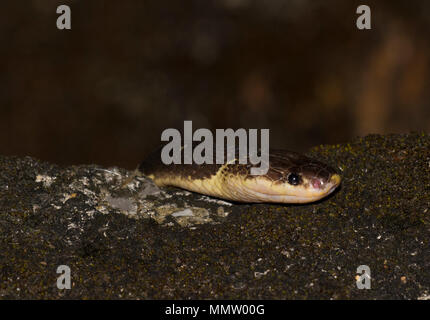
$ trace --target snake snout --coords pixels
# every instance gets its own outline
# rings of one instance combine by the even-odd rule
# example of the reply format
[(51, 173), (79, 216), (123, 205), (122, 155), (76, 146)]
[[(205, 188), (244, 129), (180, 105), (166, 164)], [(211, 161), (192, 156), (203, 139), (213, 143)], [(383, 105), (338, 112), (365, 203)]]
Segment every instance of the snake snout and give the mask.
[(319, 177), (314, 177), (310, 179), (310, 183), (311, 187), (317, 191), (329, 190), (331, 191), (333, 190), (340, 184), (341, 180), (340, 176), (336, 173), (334, 173), (327, 179)]
[(340, 184), (341, 180), (341, 178), (339, 174), (336, 173), (332, 175), (329, 182), (333, 185), (336, 186), (338, 186)]

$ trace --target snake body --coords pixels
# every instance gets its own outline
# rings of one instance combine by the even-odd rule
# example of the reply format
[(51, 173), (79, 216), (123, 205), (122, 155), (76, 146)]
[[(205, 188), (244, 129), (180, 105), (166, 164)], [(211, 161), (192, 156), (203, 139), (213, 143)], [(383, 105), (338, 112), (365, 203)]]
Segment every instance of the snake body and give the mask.
[(173, 186), (199, 193), (223, 199), (241, 202), (248, 202), (257, 203), (262, 202), (285, 203), (304, 203), (316, 201), (326, 196), (334, 191), (341, 181), (340, 175), (331, 167), (319, 161), (291, 151), (283, 150), (269, 150), (269, 171), (263, 175), (250, 175), (251, 164), (240, 164), (237, 158), (225, 164), (174, 164), (166, 165), (162, 163), (159, 149), (144, 160), (139, 167), (139, 171), (151, 179), (159, 186)]

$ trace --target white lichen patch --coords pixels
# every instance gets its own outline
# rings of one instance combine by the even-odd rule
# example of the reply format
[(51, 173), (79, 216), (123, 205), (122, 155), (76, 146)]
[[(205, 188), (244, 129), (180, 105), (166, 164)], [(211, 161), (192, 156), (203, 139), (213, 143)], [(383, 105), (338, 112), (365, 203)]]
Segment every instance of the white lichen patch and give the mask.
[[(135, 219), (151, 219), (164, 226), (180, 225), (191, 229), (196, 225), (208, 223), (217, 223), (218, 219), (226, 217), (229, 213), (225, 211), (225, 206), (231, 206), (231, 203), (221, 200), (195, 194), (185, 190), (160, 189), (152, 180), (142, 176), (135, 172), (130, 172), (122, 169), (114, 168), (102, 169), (104, 168), (87, 167), (83, 171), (78, 171), (74, 168), (67, 170), (67, 185), (63, 185), (64, 190), (56, 202), (50, 204), (58, 210), (63, 210), (65, 206), (69, 206), (69, 210), (83, 210), (74, 204), (68, 204), (70, 200), (78, 197), (87, 207), (87, 216), (90, 220), (98, 213), (105, 214), (120, 213)], [(47, 188), (56, 180), (62, 182), (62, 179), (40, 173), (36, 178), (36, 182), (41, 183)], [(32, 211), (38, 211), (39, 207), (34, 207)], [(195, 203), (201, 203), (201, 207)], [(75, 229), (72, 224), (71, 229)], [(76, 230), (80, 230), (79, 225)]]
[[(178, 224), (184, 227), (190, 227), (198, 224), (209, 223), (213, 223), (213, 219), (210, 217), (210, 213), (206, 208), (194, 207), (178, 207), (174, 204), (169, 204), (154, 208), (150, 213), (151, 218), (155, 220), (157, 223), (165, 225), (172, 225), (172, 219)], [(170, 222), (168, 217), (171, 217)]]
[(258, 279), (266, 275), (270, 272), (270, 269), (268, 269), (263, 272), (254, 272), (254, 277)]
[(75, 223), (69, 223), (67, 227), (68, 230), (75, 229), (79, 228), (78, 227)]
[(133, 180), (130, 182), (125, 184), (125, 185), (131, 192), (135, 192), (139, 187), (142, 183), (136, 179), (137, 180)]
[(88, 186), (89, 184), (89, 179), (86, 177), (82, 177), (80, 180), (83, 185)]
[(161, 194), (161, 190), (151, 181), (147, 181), (143, 182), (138, 180), (138, 184), (139, 183), (133, 190), (137, 190), (139, 186), (140, 188), (140, 190), (138, 192), (139, 197), (144, 198), (145, 198), (148, 196), (156, 196)]
[(426, 290), (422, 295), (417, 298), (417, 300), (430, 300), (430, 296)]
[(216, 203), (220, 205), (223, 205), (232, 206), (232, 203), (222, 200), (214, 198), (213, 198), (206, 196), (202, 196), (201, 195), (200, 200), (202, 200), (207, 202)]
[(42, 182), (45, 188), (46, 187), (50, 187), (52, 184), (56, 179), (56, 177), (52, 177), (47, 175), (40, 175), (40, 174), (36, 176), (35, 182), (39, 183)]
[(109, 207), (104, 205), (100, 205), (95, 207), (97, 211), (103, 214), (108, 214), (110, 213), (112, 209)]
[(62, 203), (64, 203), (68, 201), (70, 199), (72, 199), (76, 197), (77, 195), (76, 193), (72, 193), (70, 194), (65, 194), (63, 195), (64, 197), (62, 201)]
[(118, 179), (118, 177), (123, 177), (123, 176), (119, 171), (117, 168), (112, 168), (108, 169), (98, 169), (104, 173), (104, 179), (107, 183), (111, 183), (114, 182), (114, 179)]
[(193, 211), (191, 209), (187, 208), (187, 209), (175, 212), (171, 215), (174, 217), (187, 217), (194, 216), (193, 213)]
[(218, 216), (222, 217), (226, 217), (231, 213), (226, 211), (225, 212), (224, 207), (219, 207), (218, 206), (217, 211)]
[(155, 211), (152, 211), (152, 215), (151, 216), (156, 222), (161, 224), (162, 223), (165, 221), (167, 216), (169, 216), (175, 212), (178, 211), (177, 205), (175, 204), (168, 204), (160, 206), (156, 208), (155, 207)]
[[(183, 227), (190, 227), (199, 224), (203, 224), (213, 222), (213, 221), (210, 217), (209, 211), (207, 209), (203, 208), (195, 207), (191, 207), (181, 211), (179, 212), (182, 214), (178, 215), (174, 216), (175, 221), (180, 225)], [(187, 214), (183, 214), (184, 212)]]
[(110, 205), (111, 207), (119, 210), (126, 215), (135, 216), (137, 215), (137, 205), (133, 199), (125, 197), (113, 197), (109, 194), (105, 199)]
[(180, 191), (175, 192), (175, 195), (182, 196), (190, 196), (192, 193), (188, 191), (182, 190)]

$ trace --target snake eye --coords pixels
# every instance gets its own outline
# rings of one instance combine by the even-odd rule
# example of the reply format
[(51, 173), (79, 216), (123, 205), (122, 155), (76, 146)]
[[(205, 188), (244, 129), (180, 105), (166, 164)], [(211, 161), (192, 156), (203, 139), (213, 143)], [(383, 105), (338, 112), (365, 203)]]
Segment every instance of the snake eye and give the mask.
[(298, 174), (294, 173), (290, 173), (287, 178), (288, 183), (295, 186), (296, 184), (297, 186), (300, 182), (300, 176)]

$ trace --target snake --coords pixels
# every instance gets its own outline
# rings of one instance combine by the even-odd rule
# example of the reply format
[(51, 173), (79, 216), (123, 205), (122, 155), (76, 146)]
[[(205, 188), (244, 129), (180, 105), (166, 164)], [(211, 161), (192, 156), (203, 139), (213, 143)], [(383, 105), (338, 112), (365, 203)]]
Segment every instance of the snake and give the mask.
[(277, 149), (270, 149), (268, 158), (269, 164), (267, 173), (260, 175), (251, 175), (252, 166), (249, 162), (242, 164), (237, 157), (223, 164), (194, 164), (171, 164), (167, 165), (162, 162), (159, 148), (147, 157), (138, 167), (138, 172), (151, 179), (159, 187), (171, 186), (225, 200), (246, 203), (308, 203), (317, 201), (331, 194), (341, 184), (341, 177), (335, 169), (322, 162), (292, 151)]

